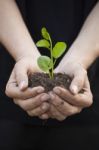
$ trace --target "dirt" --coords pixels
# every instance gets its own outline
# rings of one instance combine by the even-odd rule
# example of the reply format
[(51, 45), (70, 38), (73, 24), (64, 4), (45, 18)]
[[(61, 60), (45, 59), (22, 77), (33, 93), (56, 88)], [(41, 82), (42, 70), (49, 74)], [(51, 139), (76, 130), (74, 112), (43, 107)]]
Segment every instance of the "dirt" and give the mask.
[(43, 86), (44, 87), (46, 92), (52, 91), (55, 86), (60, 86), (66, 89), (69, 89), (69, 86), (71, 82), (71, 78), (67, 75), (64, 73), (65, 74), (60, 73), (54, 74), (54, 78), (52, 79), (50, 79), (48, 74), (42, 73), (36, 73), (29, 75), (29, 87)]

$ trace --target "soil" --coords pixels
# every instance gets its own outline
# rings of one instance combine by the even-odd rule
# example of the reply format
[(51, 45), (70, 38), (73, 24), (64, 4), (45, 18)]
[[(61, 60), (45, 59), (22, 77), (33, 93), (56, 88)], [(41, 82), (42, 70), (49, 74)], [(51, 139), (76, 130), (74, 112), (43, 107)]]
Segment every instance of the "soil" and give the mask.
[(69, 86), (71, 82), (71, 78), (67, 75), (64, 73), (65, 74), (60, 73), (54, 74), (54, 78), (52, 79), (50, 79), (48, 74), (42, 73), (36, 73), (29, 75), (29, 87), (43, 86), (44, 87), (46, 92), (52, 91), (55, 86), (60, 86), (66, 89), (69, 89)]

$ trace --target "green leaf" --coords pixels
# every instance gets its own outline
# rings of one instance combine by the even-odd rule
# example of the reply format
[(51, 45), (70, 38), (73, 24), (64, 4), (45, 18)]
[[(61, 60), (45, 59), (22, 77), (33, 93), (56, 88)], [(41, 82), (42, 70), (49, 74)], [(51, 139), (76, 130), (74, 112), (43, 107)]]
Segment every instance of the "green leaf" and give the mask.
[(49, 40), (50, 38), (50, 36), (46, 28), (44, 26), (41, 31), (42, 35), (44, 39)]
[(55, 59), (59, 58), (65, 51), (67, 47), (66, 43), (64, 42), (57, 42), (53, 49), (53, 50), (52, 54)]
[(47, 40), (43, 39), (41, 40), (39, 40), (36, 44), (37, 47), (42, 47), (49, 48), (50, 46), (50, 44)]
[(52, 60), (47, 56), (40, 56), (37, 60), (38, 65), (42, 71), (49, 73), (49, 70), (52, 68), (53, 64)]

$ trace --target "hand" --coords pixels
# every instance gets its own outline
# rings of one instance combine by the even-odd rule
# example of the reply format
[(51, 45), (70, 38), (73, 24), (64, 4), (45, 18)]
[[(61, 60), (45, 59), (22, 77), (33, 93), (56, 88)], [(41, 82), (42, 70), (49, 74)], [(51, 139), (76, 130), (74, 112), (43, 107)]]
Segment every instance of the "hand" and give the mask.
[(72, 61), (67, 61), (69, 62), (64, 61), (66, 62), (64, 63), (61, 62), (57, 68), (55, 70), (56, 74), (58, 72), (65, 73), (71, 77), (72, 79), (72, 81), (69, 90), (70, 88), (71, 93), (76, 94), (83, 88), (84, 84), (86, 79), (87, 73), (86, 69), (84, 68), (82, 64)]
[[(49, 117), (54, 118), (60, 121), (61, 121), (67, 118), (67, 117), (81, 112), (83, 108), (88, 107), (92, 104), (93, 100), (92, 102), (92, 94), (91, 92), (89, 83), (88, 78), (86, 78), (85, 83), (83, 88), (83, 92), (79, 93), (75, 95), (71, 94), (71, 92), (63, 88), (59, 87), (55, 87), (53, 90), (53, 92), (50, 92), (50, 98), (51, 96), (50, 102), (51, 106), (50, 107), (50, 111), (48, 113)], [(42, 114), (42, 116), (41, 119), (43, 116)]]
[(6, 95), (14, 99), (15, 104), (19, 105), (22, 109), (26, 111), (30, 116), (38, 116), (42, 114), (48, 110), (49, 109), (49, 105), (47, 101), (48, 101), (49, 97), (49, 95), (45, 93), (44, 92), (44, 88), (42, 87), (28, 88), (28, 73), (32, 73), (36, 71), (40, 71), (37, 67), (32, 58), (22, 58), (22, 60), (18, 61), (15, 66), (12, 72), (6, 87)]
[[(24, 90), (28, 87), (28, 74), (36, 72), (41, 72), (41, 71), (37, 64), (37, 58), (28, 57), (24, 57), (22, 58), (16, 62), (15, 67), (14, 65), (13, 73), (9, 80), (12, 80), (11, 81), (12, 82), (16, 82), (19, 88), (19, 89), (23, 91)], [(10, 81), (8, 81), (8, 82), (9, 83)]]
[[(74, 63), (68, 63), (65, 67), (65, 63), (63, 67), (67, 69), (64, 72), (73, 78), (70, 87), (70, 91), (64, 89), (60, 87), (56, 87), (52, 90), (54, 91), (50, 93), (51, 100), (50, 101), (51, 105), (50, 107), (50, 111), (48, 112), (48, 116), (52, 118), (56, 118), (58, 120), (63, 120), (67, 117), (71, 115), (73, 115), (82, 111), (83, 108), (88, 107), (92, 104), (92, 94), (90, 89), (90, 85), (87, 76), (87, 71), (82, 67), (83, 66), (79, 64), (72, 62)], [(62, 72), (65, 70), (61, 67), (59, 65), (58, 68), (54, 71), (58, 72)], [(80, 93), (80, 92), (83, 88), (83, 93)], [(60, 93), (58, 93), (58, 90), (60, 90)], [(39, 117), (43, 118), (43, 115)], [(70, 67), (67, 66), (69, 65)]]

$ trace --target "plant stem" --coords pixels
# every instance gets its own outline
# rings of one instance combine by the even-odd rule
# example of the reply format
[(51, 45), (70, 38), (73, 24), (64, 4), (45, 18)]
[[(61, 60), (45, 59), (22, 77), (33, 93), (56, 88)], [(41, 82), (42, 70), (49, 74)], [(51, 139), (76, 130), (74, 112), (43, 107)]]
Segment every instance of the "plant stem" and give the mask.
[(53, 50), (51, 37), (49, 37), (50, 45), (50, 53), (51, 51), (50, 55), (51, 53), (51, 58), (53, 65), (52, 64), (51, 74), (51, 78), (53, 78), (53, 74), (54, 66), (53, 58), (52, 51)]
[(54, 63), (54, 67), (55, 66), (57, 59), (55, 59)]

